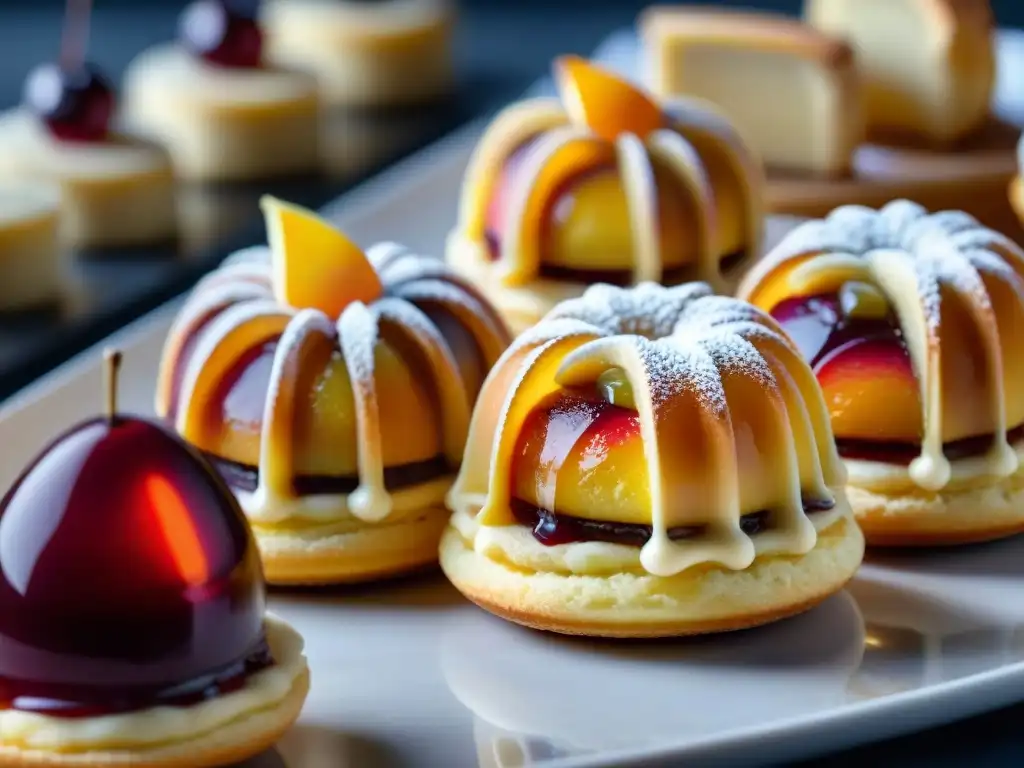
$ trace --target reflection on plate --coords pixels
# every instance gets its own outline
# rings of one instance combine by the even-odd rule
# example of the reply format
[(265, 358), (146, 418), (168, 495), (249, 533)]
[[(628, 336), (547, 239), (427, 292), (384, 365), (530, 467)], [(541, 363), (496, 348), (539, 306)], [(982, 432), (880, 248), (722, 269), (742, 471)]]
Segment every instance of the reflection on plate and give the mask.
[(850, 677), (859, 666), (864, 645), (863, 622), (854, 601), (843, 592), (804, 615), (762, 629), (673, 643), (594, 643), (522, 630), (479, 611), (455, 616), (445, 630), (441, 645), (441, 667), (452, 693), (476, 718), (475, 734), (481, 766), (512, 766), (557, 756), (639, 747), (691, 739), (829, 709), (845, 702)]

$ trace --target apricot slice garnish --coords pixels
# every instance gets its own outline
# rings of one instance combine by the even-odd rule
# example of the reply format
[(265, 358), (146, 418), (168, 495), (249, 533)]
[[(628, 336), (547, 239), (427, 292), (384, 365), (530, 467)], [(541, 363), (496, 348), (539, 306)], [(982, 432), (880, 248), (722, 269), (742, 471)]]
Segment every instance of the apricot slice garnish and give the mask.
[(571, 120), (577, 124), (586, 125), (602, 138), (613, 140), (622, 133), (633, 133), (641, 138), (665, 126), (664, 114), (653, 99), (624, 80), (576, 56), (565, 56), (556, 60), (554, 68), (556, 81), (562, 102)]
[(348, 305), (356, 301), (368, 303), (380, 297), (383, 290), (378, 275), (362, 250), (337, 228), (310, 210), (265, 195), (259, 202), (264, 215), (271, 254), (274, 294), (279, 302), (295, 309), (317, 309), (336, 319)]

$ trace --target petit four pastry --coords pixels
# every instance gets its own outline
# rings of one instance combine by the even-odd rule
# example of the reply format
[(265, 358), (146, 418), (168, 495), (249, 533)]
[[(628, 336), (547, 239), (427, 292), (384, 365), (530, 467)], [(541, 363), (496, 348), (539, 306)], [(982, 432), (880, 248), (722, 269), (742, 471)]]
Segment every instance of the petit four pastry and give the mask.
[(799, 613), (840, 589), (860, 564), (864, 543), (843, 492), (844, 477), (820, 391), (809, 368), (768, 315), (736, 299), (714, 296), (707, 284), (695, 283), (668, 288), (645, 282), (631, 289), (596, 284), (580, 298), (563, 302), (509, 348), (487, 378), (474, 411), (462, 469), (447, 499), (454, 514), (441, 542), (441, 566), (453, 584), (471, 600), (505, 619), (556, 632), (615, 637), (668, 636), (737, 629)]
[(59, 242), (60, 190), (54, 186), (38, 183), (0, 183), (0, 310), (22, 310), (52, 303), (62, 295), (65, 276), (65, 259)]
[(716, 104), (735, 122), (768, 167), (837, 177), (851, 171), (853, 153), (866, 137), (861, 77), (850, 46), (842, 39), (819, 31), (796, 20), (772, 15), (680, 7), (653, 7), (644, 13), (640, 22), (652, 90), (661, 97), (689, 96), (706, 99)]
[(995, 82), (995, 54), (993, 44), (993, 17), (988, 0), (806, 0), (804, 8), (807, 22), (818, 29), (848, 40), (855, 50), (857, 62), (865, 77), (868, 130), (873, 133), (905, 135), (941, 145), (955, 142), (979, 128), (987, 116)]
[(265, 613), (265, 588), (255, 541), (235, 498), (207, 462), (170, 430), (154, 422), (117, 413), (114, 392), (118, 356), (108, 356), (108, 413), (73, 426), (32, 462), (0, 503), (0, 764), (17, 768), (78, 766), (160, 768), (199, 768), (235, 763), (268, 749), (296, 720), (308, 692), (309, 676), (301, 636), (283, 621)]
[(264, 10), (263, 24), (267, 37), (267, 57), (276, 63), (310, 70), (317, 75), (325, 103), (331, 106), (379, 106), (427, 102), (448, 93), (454, 80), (450, 49), (454, 11), (450, 0), (267, 0)]
[(179, 43), (157, 46), (141, 54), (130, 66), (125, 79), (125, 119), (129, 124), (168, 145), (178, 174), (184, 178), (200, 180), (242, 180), (296, 174), (315, 169), (318, 161), (319, 105), (316, 81), (312, 75), (264, 63), (262, 55), (262, 33), (256, 21), (256, 3), (249, 0), (195, 0), (181, 15)]
[(676, 100), (660, 104), (619, 78), (575, 57), (562, 57), (554, 67), (561, 100), (538, 98), (514, 104), (499, 114), (483, 136), (470, 161), (463, 188), (457, 226), (448, 239), (448, 260), (455, 268), (480, 284), (516, 331), (530, 326), (561, 300), (579, 296), (587, 285), (597, 282), (628, 285), (646, 281), (676, 284), (696, 277), (724, 290), (724, 270), (759, 252), (762, 235), (762, 176), (760, 164), (727, 119), (704, 101)]
[(60, 185), (62, 196), (61, 238), (65, 245), (75, 248), (127, 246), (172, 239), (177, 229), (173, 173), (167, 151), (130, 134), (110, 129), (115, 102), (114, 88), (100, 70), (84, 59), (88, 25), (87, 10), (73, 4), (65, 22), (65, 34), (59, 63), (43, 64), (31, 72), (25, 84), (23, 105), (0, 114), (0, 175), (3, 179), (36, 182), (44, 179)]
[(773, 315), (809, 361), (823, 389), (839, 451), (848, 469), (847, 495), (870, 545), (952, 544), (993, 539), (1024, 530), (1024, 474), (1019, 459), (1024, 418), (1024, 355), (1017, 341), (1024, 324), (1024, 252), (1008, 238), (982, 226), (966, 213), (950, 211), (931, 214), (913, 202), (895, 201), (878, 210), (857, 206), (841, 207), (824, 219), (800, 225), (748, 273), (739, 294)]
[(438, 261), (414, 255), (395, 243), (373, 245), (365, 254), (339, 231), (310, 212), (270, 198), (263, 199), (270, 248), (257, 247), (238, 254), (198, 284), (170, 332), (160, 370), (156, 412), (175, 423), (180, 434), (210, 458), (237, 495), (255, 531), (270, 583), (312, 583), (368, 580), (436, 563), (438, 539), (448, 519), (443, 500), (462, 458), (472, 404), (487, 371), (510, 342), (504, 325), (484, 299)]

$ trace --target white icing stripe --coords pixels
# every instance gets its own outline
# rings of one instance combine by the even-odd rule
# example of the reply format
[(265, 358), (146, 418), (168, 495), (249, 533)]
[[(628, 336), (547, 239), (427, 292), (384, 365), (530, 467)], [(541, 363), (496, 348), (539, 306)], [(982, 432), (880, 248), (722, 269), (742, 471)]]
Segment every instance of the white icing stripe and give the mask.
[(677, 132), (662, 130), (652, 134), (647, 141), (652, 155), (670, 168), (692, 196), (698, 231), (696, 235), (696, 265), (698, 278), (719, 289), (723, 288), (720, 271), (720, 251), (717, 241), (717, 217), (712, 186), (699, 156), (694, 148)]
[(459, 367), (443, 337), (427, 316), (412, 304), (393, 298), (385, 298), (378, 301), (374, 306), (379, 322), (379, 332), (384, 333), (384, 323), (392, 323), (398, 331), (410, 337), (422, 353), (431, 369), (431, 375), (440, 416), (442, 420), (442, 435), (446, 458), (451, 466), (457, 466), (461, 459), (465, 446), (470, 414), (470, 406), (465, 388), (459, 374)]
[(227, 309), (211, 322), (206, 331), (198, 340), (195, 351), (189, 361), (182, 381), (176, 425), (179, 432), (186, 436), (186, 428), (195, 399), (198, 382), (206, 371), (208, 361), (229, 336), (248, 323), (260, 318), (289, 317), (292, 313), (269, 300), (257, 300), (236, 305)]
[(378, 338), (378, 326), (375, 314), (359, 301), (346, 307), (337, 324), (338, 338), (351, 381), (354, 400), (358, 449), (359, 487), (349, 496), (348, 505), (353, 515), (366, 522), (377, 522), (386, 518), (391, 509), (391, 499), (385, 488), (378, 401), (374, 379), (375, 371), (375, 350)]
[(268, 508), (276, 502), (294, 496), (293, 481), (295, 475), (294, 458), (294, 427), (296, 400), (304, 394), (295, 390), (299, 380), (303, 353), (308, 342), (316, 334), (333, 341), (336, 329), (324, 313), (309, 308), (299, 312), (288, 325), (278, 342), (275, 350), (264, 408), (260, 440), (259, 477), (254, 504)]
[(540, 223), (528, 221), (527, 213), (537, 192), (536, 181), (554, 157), (574, 143), (596, 143), (588, 129), (574, 126), (569, 126), (552, 130), (540, 138), (521, 161), (522, 165), (517, 173), (518, 185), (510, 192), (504, 237), (501, 242), (498, 260), (503, 284), (516, 285), (528, 282), (535, 277), (540, 263), (538, 238), (531, 236), (538, 234), (527, 228)]
[(638, 137), (632, 134), (621, 134), (615, 144), (620, 176), (630, 220), (633, 252), (633, 282), (638, 283), (646, 281), (660, 282), (662, 277), (663, 245), (660, 241), (659, 217), (665, 214), (657, 209), (657, 187), (653, 170), (643, 143)]
[(234, 284), (240, 282), (250, 282), (266, 288), (267, 295), (271, 295), (271, 275), (269, 264), (251, 261), (242, 261), (227, 265), (207, 275), (198, 282), (193, 290), (193, 295), (204, 293), (226, 284)]

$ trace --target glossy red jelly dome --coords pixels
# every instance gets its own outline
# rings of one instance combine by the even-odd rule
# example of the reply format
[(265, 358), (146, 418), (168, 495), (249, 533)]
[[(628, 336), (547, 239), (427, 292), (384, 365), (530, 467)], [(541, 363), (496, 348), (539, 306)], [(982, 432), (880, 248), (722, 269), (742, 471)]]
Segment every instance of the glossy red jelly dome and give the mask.
[(128, 417), (89, 420), (61, 436), (28, 467), (0, 503), (0, 706), (73, 715), (130, 710), (162, 703), (185, 705), (239, 685), (248, 672), (271, 663), (262, 628), (265, 598), (261, 567), (252, 534), (235, 500), (208, 464), (176, 436), (150, 421)]
[(180, 17), (179, 26), (180, 39), (186, 49), (210, 63), (224, 67), (253, 68), (260, 66), (262, 55), (263, 37), (258, 22), (259, 3), (254, 0), (196, 0), (187, 6)]

